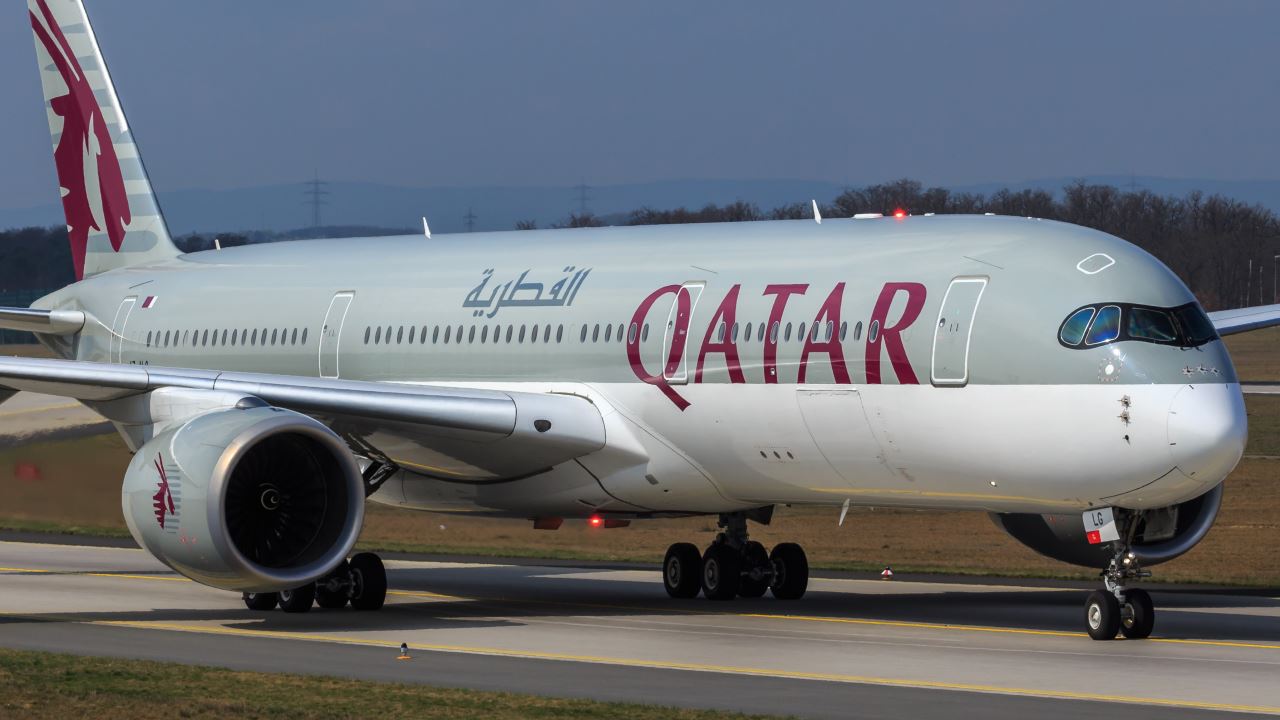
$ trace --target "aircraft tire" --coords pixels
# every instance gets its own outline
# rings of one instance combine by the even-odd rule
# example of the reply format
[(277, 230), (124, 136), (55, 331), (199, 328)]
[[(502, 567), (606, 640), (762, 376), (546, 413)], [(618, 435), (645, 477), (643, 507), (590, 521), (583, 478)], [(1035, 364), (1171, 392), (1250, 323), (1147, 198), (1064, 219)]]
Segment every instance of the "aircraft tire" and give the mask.
[(744, 564), (742, 576), (738, 592), (741, 597), (750, 598), (760, 598), (768, 591), (770, 583), (768, 577), (754, 578), (750, 574), (753, 569), (770, 567), (770, 558), (763, 545), (756, 541), (748, 541), (744, 547), (742, 555)]
[(372, 553), (359, 553), (350, 560), (350, 567), (354, 586), (350, 601), (352, 609), (369, 611), (381, 609), (385, 602), (387, 590), (387, 582), (385, 569), (380, 557)]
[(712, 600), (724, 601), (732, 599), (737, 596), (741, 578), (741, 555), (739, 551), (725, 544), (712, 544), (702, 557), (701, 572), (702, 589), (705, 597)]
[(770, 555), (774, 570), (774, 575), (770, 587), (775, 598), (782, 600), (792, 600), (801, 598), (806, 593), (809, 571), (807, 557), (800, 545), (793, 543), (783, 543), (774, 547)]
[(692, 543), (676, 543), (669, 547), (664, 559), (663, 570), (664, 586), (668, 595), (673, 598), (695, 598), (701, 589), (702, 555)]
[(1095, 640), (1111, 640), (1115, 638), (1121, 627), (1121, 612), (1119, 602), (1112, 593), (1102, 590), (1096, 590), (1088, 596), (1085, 606), (1085, 612), (1086, 628), (1090, 637)]
[(289, 590), (281, 591), (279, 595), (279, 606), (282, 611), (288, 613), (302, 613), (310, 610), (315, 600), (316, 594), (316, 587), (315, 582)]
[(278, 603), (279, 598), (277, 593), (246, 593), (242, 593), (242, 599), (248, 609), (256, 611), (265, 611), (274, 610)]
[(1133, 589), (1125, 591), (1126, 601), (1122, 609), (1126, 611), (1122, 615), (1119, 631), (1126, 639), (1145, 639), (1149, 637), (1154, 627), (1155, 615), (1154, 605), (1150, 596), (1146, 591), (1139, 589)]

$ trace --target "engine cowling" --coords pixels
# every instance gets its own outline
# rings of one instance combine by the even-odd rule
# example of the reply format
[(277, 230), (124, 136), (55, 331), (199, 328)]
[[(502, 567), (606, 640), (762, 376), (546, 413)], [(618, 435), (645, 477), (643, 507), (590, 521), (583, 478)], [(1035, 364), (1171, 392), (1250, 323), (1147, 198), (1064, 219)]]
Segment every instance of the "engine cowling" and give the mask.
[[(1142, 565), (1153, 565), (1175, 559), (1189, 550), (1202, 540), (1215, 520), (1221, 504), (1223, 488), (1220, 483), (1202, 496), (1176, 505), (1148, 511), (1138, 525), (1132, 549)], [(1109, 543), (1090, 545), (1086, 538), (1081, 514), (990, 514), (993, 521), (1015, 539), (1042, 555), (1067, 563), (1099, 569), (1106, 567), (1114, 553)], [(1128, 511), (1117, 509), (1116, 514)]]
[(124, 516), (136, 542), (174, 570), (202, 584), (233, 591), (268, 592), (296, 587), (320, 578), (345, 558), (357, 539), (363, 521), (365, 492), (362, 476), (348, 448), (338, 436), (313, 418), (248, 400), (235, 407), (208, 412), (155, 436), (136, 453), (125, 476), (122, 494)]

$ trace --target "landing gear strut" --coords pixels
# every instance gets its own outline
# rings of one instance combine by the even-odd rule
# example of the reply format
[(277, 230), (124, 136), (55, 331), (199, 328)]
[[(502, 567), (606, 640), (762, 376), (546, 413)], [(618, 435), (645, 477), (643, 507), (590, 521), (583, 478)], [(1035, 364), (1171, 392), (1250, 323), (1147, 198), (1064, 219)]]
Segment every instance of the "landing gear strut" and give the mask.
[(1112, 640), (1118, 633), (1129, 639), (1144, 639), (1150, 636), (1154, 626), (1155, 610), (1150, 596), (1145, 590), (1127, 587), (1127, 583), (1149, 577), (1151, 573), (1141, 568), (1138, 558), (1131, 548), (1141, 516), (1141, 511), (1125, 514), (1116, 521), (1121, 527), (1121, 540), (1112, 543), (1115, 552), (1107, 568), (1101, 572), (1105, 589), (1095, 591), (1088, 596), (1085, 606), (1086, 629), (1093, 640)]
[(308, 612), (314, 603), (325, 609), (341, 609), (349, 603), (355, 610), (379, 610), (384, 604), (387, 591), (386, 573), (381, 559), (373, 553), (359, 553), (349, 561), (345, 560), (327, 575), (314, 583), (274, 593), (243, 593), (243, 601), (249, 610), (262, 611), (274, 609), (278, 605), (281, 610), (288, 613)]
[(667, 551), (663, 568), (664, 587), (672, 598), (693, 598), (701, 590), (706, 598), (714, 600), (729, 600), (737, 597), (758, 598), (771, 590), (776, 598), (787, 600), (802, 597), (807, 587), (808, 565), (804, 551), (799, 545), (788, 543), (778, 544), (770, 554), (761, 543), (749, 539), (747, 522), (749, 518), (768, 524), (772, 507), (761, 511), (728, 513), (720, 515), (719, 526), (722, 530), (705, 552), (699, 554), (695, 546), (688, 543), (673, 544)]

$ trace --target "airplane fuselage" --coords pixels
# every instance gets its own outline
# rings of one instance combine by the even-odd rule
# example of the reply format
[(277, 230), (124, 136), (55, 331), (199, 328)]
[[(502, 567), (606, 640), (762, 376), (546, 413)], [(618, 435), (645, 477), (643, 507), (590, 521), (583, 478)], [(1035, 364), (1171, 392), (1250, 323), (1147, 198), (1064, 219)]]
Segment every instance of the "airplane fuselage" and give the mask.
[(974, 216), (609, 228), (291, 242), (222, 249), (107, 272), (61, 290), (36, 304), (46, 309), (80, 309), (99, 321), (57, 351), (74, 359), (158, 366), (574, 393), (593, 400), (606, 417), (610, 447), (600, 453), (530, 477), (504, 478), (477, 464), (460, 464), (389, 429), (378, 449), (404, 470), (372, 499), (411, 507), (531, 516), (618, 513), (724, 512), (782, 502), (1052, 512), (1106, 505), (1151, 509), (1193, 498), (1222, 481), (1242, 453), (1246, 422), (1238, 382), (1222, 341), (1119, 337), (1069, 346), (1067, 319), (1079, 308), (1129, 323), (1135, 306), (1173, 310), (1196, 302), (1185, 286), (1155, 258), (1117, 238), (1079, 227), (1034, 219)]

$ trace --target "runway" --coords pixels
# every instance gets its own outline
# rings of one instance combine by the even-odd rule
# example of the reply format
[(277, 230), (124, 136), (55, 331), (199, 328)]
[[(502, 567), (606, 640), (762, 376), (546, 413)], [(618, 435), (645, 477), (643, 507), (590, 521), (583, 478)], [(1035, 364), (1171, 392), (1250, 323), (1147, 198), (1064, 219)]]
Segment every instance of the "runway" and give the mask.
[[(186, 662), (254, 670), (280, 671), (812, 717), (1072, 717), (1110, 711), (1132, 717), (1196, 717), (1220, 711), (1280, 714), (1280, 594), (1152, 589), (1158, 610), (1156, 637), (1147, 641), (1092, 642), (1081, 629), (1085, 590), (1048, 583), (999, 584), (815, 578), (804, 600), (672, 601), (664, 594), (657, 571), (476, 562), (389, 561), (389, 606), (377, 613), (314, 610), (306, 615), (249, 612), (237, 596), (184, 581), (140, 550), (0, 542), (0, 646)], [(396, 661), (400, 642), (409, 643), (414, 660)]]

